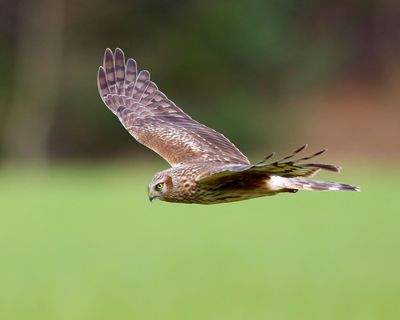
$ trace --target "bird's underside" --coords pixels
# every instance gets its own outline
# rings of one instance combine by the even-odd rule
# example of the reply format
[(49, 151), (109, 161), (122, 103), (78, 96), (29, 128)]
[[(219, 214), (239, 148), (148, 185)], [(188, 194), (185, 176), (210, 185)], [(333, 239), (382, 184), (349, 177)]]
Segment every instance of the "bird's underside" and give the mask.
[(315, 163), (302, 163), (321, 154), (326, 150), (295, 160), (290, 160), (307, 146), (302, 147), (286, 157), (277, 161), (267, 162), (274, 154), (269, 155), (263, 161), (253, 164), (223, 135), (192, 119), (163, 94), (150, 79), (149, 71), (137, 71), (136, 61), (128, 58), (127, 62), (121, 49), (116, 49), (114, 53), (108, 48), (104, 56), (104, 61), (98, 72), (98, 85), (100, 96), (109, 109), (117, 116), (123, 125), (135, 139), (160, 155), (171, 165), (170, 169), (157, 173), (149, 186), (149, 196), (151, 200), (155, 198), (171, 202), (211, 204), (237, 201), (285, 192), (295, 192), (299, 190), (310, 190), (331, 191), (335, 190), (352, 191), (359, 191), (358, 187), (332, 182), (311, 180), (309, 178), (321, 170), (339, 172), (339, 166)]

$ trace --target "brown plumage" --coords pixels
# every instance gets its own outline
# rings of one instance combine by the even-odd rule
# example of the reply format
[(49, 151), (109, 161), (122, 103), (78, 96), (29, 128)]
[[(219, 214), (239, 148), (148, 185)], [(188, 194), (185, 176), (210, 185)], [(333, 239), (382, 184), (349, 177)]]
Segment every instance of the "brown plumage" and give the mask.
[(339, 167), (331, 165), (313, 163), (299, 164), (299, 162), (309, 160), (323, 153), (323, 150), (310, 156), (288, 161), (304, 149), (306, 145), (280, 160), (266, 163), (274, 154), (270, 155), (260, 162), (253, 164), (223, 135), (192, 119), (163, 94), (151, 80), (149, 72), (145, 70), (138, 72), (135, 60), (129, 59), (125, 62), (124, 52), (118, 48), (113, 53), (109, 48), (105, 52), (103, 64), (98, 71), (98, 87), (101, 98), (106, 105), (119, 119), (123, 125), (135, 139), (160, 155), (171, 165), (170, 169), (159, 172), (153, 178), (148, 188), (150, 201), (156, 198), (171, 202), (210, 204), (236, 201), (285, 192), (295, 192), (300, 189), (309, 190), (328, 190), (360, 191), (357, 187), (334, 182), (318, 181), (307, 179), (320, 170), (339, 172)]

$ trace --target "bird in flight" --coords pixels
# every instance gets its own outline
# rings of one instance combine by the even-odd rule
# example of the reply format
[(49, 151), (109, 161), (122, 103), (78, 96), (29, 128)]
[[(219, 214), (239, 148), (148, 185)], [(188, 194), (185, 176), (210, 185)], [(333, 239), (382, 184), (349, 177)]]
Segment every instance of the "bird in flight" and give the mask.
[(246, 156), (242, 153), (222, 134), (194, 120), (177, 106), (160, 91), (155, 83), (151, 81), (149, 72), (145, 70), (138, 72), (136, 61), (132, 59), (125, 60), (123, 51), (118, 48), (113, 53), (109, 48), (105, 51), (103, 65), (99, 67), (97, 81), (99, 93), (104, 103), (118, 118), (124, 127), (136, 140), (159, 154), (171, 165), (169, 169), (156, 173), (148, 187), (148, 196), (150, 200), (158, 199), (170, 202), (181, 203), (213, 204), (230, 202), (272, 195), (285, 192), (294, 193), (301, 190), (336, 191), (359, 191), (359, 188), (346, 184), (308, 179), (321, 170), (338, 172), (341, 167), (325, 164), (303, 162), (310, 160), (326, 151), (326, 149), (306, 157), (294, 159), (307, 145), (303, 146), (280, 160), (267, 162), (274, 156), (274, 152), (260, 162), (251, 164)]

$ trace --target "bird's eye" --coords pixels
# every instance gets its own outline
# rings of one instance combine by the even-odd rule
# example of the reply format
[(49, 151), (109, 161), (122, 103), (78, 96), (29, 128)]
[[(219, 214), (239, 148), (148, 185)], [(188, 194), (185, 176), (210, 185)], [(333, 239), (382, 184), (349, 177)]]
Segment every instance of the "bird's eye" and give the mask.
[(155, 186), (156, 190), (160, 190), (164, 187), (164, 183), (159, 183)]

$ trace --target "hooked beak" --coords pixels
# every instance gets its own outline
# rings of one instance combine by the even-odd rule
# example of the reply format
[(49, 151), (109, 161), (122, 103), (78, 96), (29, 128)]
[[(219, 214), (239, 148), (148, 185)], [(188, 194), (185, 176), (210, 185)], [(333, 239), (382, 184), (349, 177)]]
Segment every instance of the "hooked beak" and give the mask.
[(156, 199), (158, 199), (158, 198), (157, 196), (152, 193), (154, 192), (148, 191), (148, 197), (150, 201), (151, 202)]

